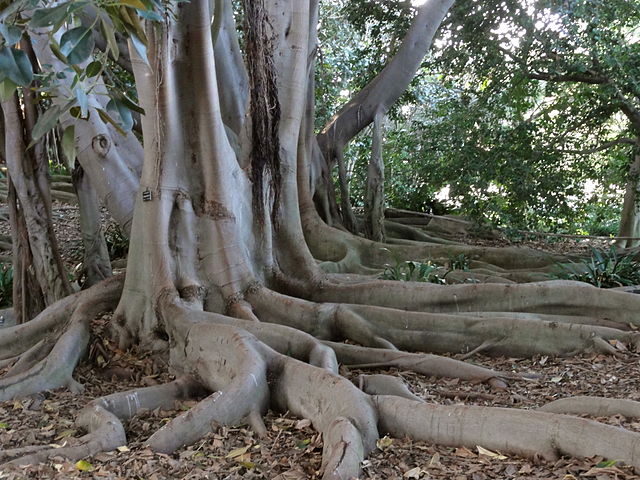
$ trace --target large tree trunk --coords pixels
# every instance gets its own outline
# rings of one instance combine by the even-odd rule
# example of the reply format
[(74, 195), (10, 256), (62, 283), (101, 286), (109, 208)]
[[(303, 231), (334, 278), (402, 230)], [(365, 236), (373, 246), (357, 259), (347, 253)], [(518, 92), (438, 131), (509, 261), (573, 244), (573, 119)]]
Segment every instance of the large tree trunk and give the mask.
[(629, 168), (628, 179), (626, 185), (623, 205), (618, 236), (621, 237), (628, 237), (617, 241), (616, 244), (622, 248), (630, 248), (640, 245), (640, 205), (638, 199), (638, 190), (640, 187), (640, 154), (636, 153), (632, 162)]
[[(392, 376), (365, 376), (358, 387), (339, 373), (338, 364), (405, 368), (427, 375), (449, 376), (505, 388), (507, 380), (518, 376), (427, 354), (401, 352), (397, 349), (449, 351), (470, 355), (479, 351), (508, 355), (559, 354), (587, 351), (618, 353), (614, 345), (638, 346), (640, 297), (622, 292), (607, 292), (575, 282), (551, 282), (522, 285), (439, 285), (379, 281), (355, 275), (322, 275), (303, 236), (301, 216), (315, 224), (318, 238), (307, 239), (327, 256), (339, 257), (347, 243), (356, 241), (374, 262), (383, 262), (392, 252), (381, 253), (379, 244), (330, 227), (319, 220), (313, 209), (310, 164), (314, 150), (312, 68), (317, 26), (317, 2), (245, 0), (243, 33), (248, 83), (248, 116), (244, 122), (238, 118), (241, 102), (222, 106), (229, 75), (219, 75), (211, 33), (209, 1), (178, 2), (163, 23), (148, 25), (149, 65), (132, 55), (139, 96), (146, 113), (143, 122), (145, 158), (133, 217), (126, 281), (114, 276), (91, 288), (59, 300), (30, 323), (0, 333), (0, 360), (13, 363), (8, 375), (0, 379), (0, 401), (60, 386), (78, 387), (71, 374), (88, 342), (90, 320), (103, 309), (115, 307), (113, 326), (122, 347), (138, 344), (166, 357), (178, 380), (164, 385), (111, 395), (92, 402), (78, 417), (78, 424), (89, 433), (71, 448), (2, 452), (16, 463), (33, 463), (58, 455), (76, 459), (126, 442), (123, 422), (143, 409), (165, 408), (178, 398), (200, 398), (198, 403), (153, 434), (146, 443), (156, 451), (169, 452), (198, 440), (218, 425), (247, 423), (260, 435), (265, 429), (261, 416), (268, 407), (309, 419), (323, 437), (323, 479), (357, 478), (363, 458), (375, 447), (380, 432), (466, 445), (487, 444), (526, 455), (609, 455), (640, 467), (636, 448), (640, 435), (579, 418), (544, 412), (442, 407), (423, 403)], [(530, 266), (544, 265), (548, 258), (531, 256)], [(529, 443), (524, 433), (536, 426), (536, 434)], [(460, 247), (445, 245), (439, 253), (448, 254)], [(225, 118), (236, 118), (237, 126), (225, 125)], [(435, 1), (430, 3), (442, 9), (448, 3)], [(482, 430), (486, 419), (492, 428)]]

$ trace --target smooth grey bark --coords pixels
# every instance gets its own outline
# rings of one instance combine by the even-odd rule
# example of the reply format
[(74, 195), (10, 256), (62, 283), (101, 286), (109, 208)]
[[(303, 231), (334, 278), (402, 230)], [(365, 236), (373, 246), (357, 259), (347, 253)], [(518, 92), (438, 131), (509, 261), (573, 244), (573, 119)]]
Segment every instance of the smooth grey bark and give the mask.
[(214, 56), (216, 64), (216, 76), (218, 84), (225, 86), (224, 94), (220, 96), (220, 105), (223, 121), (228, 128), (235, 133), (236, 137), (240, 136), (245, 120), (248, 104), (248, 79), (238, 41), (236, 26), (233, 14), (233, 7), (230, 0), (217, 0), (221, 6), (221, 17), (214, 45)]
[(84, 288), (89, 287), (112, 275), (112, 271), (107, 247), (102, 226), (100, 207), (96, 193), (89, 179), (85, 174), (81, 166), (77, 166), (73, 173), (73, 183), (77, 194), (80, 214), (80, 227), (84, 249), (83, 272), (85, 276)]
[[(100, 198), (116, 221), (126, 234), (130, 231), (135, 201), (138, 190), (143, 158), (143, 150), (140, 143), (132, 132), (122, 135), (111, 125), (103, 121), (98, 113), (98, 109), (105, 110), (108, 99), (108, 93), (102, 81), (98, 80), (91, 90), (88, 84), (81, 85), (88, 93), (89, 116), (86, 120), (72, 117), (69, 113), (63, 114), (60, 121), (63, 128), (73, 126), (78, 161), (90, 179)], [(30, 34), (35, 53), (40, 63), (52, 65), (53, 69), (65, 74), (64, 78), (59, 78), (53, 103), (59, 106), (66, 105), (67, 99), (75, 96), (71, 90), (73, 76), (66, 71), (66, 66), (54, 55), (49, 47), (49, 38), (46, 31), (41, 30)], [(64, 31), (63, 27), (55, 33), (58, 42)]]
[(384, 164), (382, 152), (382, 138), (383, 134), (382, 129), (383, 115), (379, 113), (374, 116), (372, 139), (372, 150), (367, 173), (366, 196), (364, 212), (365, 233), (369, 239), (376, 241), (384, 241), (385, 237), (384, 222)]

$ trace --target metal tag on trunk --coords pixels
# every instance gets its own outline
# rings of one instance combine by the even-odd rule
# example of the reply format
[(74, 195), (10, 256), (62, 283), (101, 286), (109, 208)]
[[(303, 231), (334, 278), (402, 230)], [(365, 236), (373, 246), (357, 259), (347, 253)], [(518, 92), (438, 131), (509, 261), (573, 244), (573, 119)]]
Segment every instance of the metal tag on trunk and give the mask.
[(151, 201), (153, 198), (152, 192), (147, 188), (144, 192), (143, 190), (142, 197), (143, 201)]

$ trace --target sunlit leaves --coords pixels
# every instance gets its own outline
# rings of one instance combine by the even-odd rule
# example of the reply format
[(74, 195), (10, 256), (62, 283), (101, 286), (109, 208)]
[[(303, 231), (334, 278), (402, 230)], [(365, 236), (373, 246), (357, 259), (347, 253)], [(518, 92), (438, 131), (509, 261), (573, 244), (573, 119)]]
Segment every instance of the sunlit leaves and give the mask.
[(77, 64), (87, 60), (93, 51), (95, 44), (91, 30), (85, 27), (77, 27), (65, 32), (60, 39), (60, 51), (68, 60), (72, 64)]
[(0, 80), (7, 78), (15, 84), (22, 86), (29, 85), (33, 78), (33, 73), (30, 61), (24, 52), (13, 47), (8, 47), (4, 46), (0, 48)]

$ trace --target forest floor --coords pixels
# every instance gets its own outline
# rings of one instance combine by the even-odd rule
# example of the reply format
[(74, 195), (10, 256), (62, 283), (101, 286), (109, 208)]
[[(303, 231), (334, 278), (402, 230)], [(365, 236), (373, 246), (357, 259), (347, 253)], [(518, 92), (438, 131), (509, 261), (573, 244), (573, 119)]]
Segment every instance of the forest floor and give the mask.
[[(261, 439), (244, 427), (222, 428), (193, 445), (170, 455), (155, 453), (145, 447), (145, 439), (171, 418), (192, 406), (195, 402), (179, 402), (173, 411), (154, 410), (138, 416), (125, 425), (129, 444), (115, 451), (100, 454), (76, 463), (56, 457), (46, 464), (6, 468), (0, 472), (0, 479), (201, 479), (264, 479), (295, 480), (320, 478), (322, 440), (306, 421), (283, 414), (269, 413), (266, 420), (268, 435)], [(429, 402), (444, 404), (468, 404), (532, 409), (559, 398), (577, 395), (593, 395), (640, 400), (640, 354), (621, 351), (621, 356), (583, 355), (571, 358), (536, 357), (529, 359), (476, 356), (470, 362), (507, 372), (536, 373), (539, 379), (513, 381), (505, 392), (493, 390), (487, 385), (425, 376), (403, 371), (341, 369), (345, 376), (355, 378), (361, 373), (392, 373), (403, 378), (414, 393)], [(83, 433), (74, 428), (74, 415), (92, 399), (123, 390), (166, 382), (172, 378), (159, 360), (135, 351), (120, 351), (108, 340), (105, 330), (110, 317), (106, 315), (93, 321), (93, 335), (87, 357), (76, 370), (75, 378), (86, 386), (83, 394), (75, 395), (65, 390), (49, 392), (13, 402), (0, 403), (0, 449), (36, 444), (70, 445)], [(630, 468), (601, 458), (579, 459), (564, 458), (554, 462), (524, 459), (487, 450), (480, 445), (470, 448), (443, 447), (421, 442), (383, 437), (364, 464), (361, 479), (435, 479), (439, 480), (532, 479), (593, 480), (640, 479)], [(56, 204), (54, 216), (64, 258), (70, 270), (81, 261), (82, 247), (77, 226), (77, 208)], [(572, 241), (552, 242), (534, 241), (525, 245), (561, 253), (588, 251), (588, 246)], [(598, 420), (640, 432), (640, 425), (619, 415)], [(0, 233), (5, 233), (8, 226), (0, 222)]]

